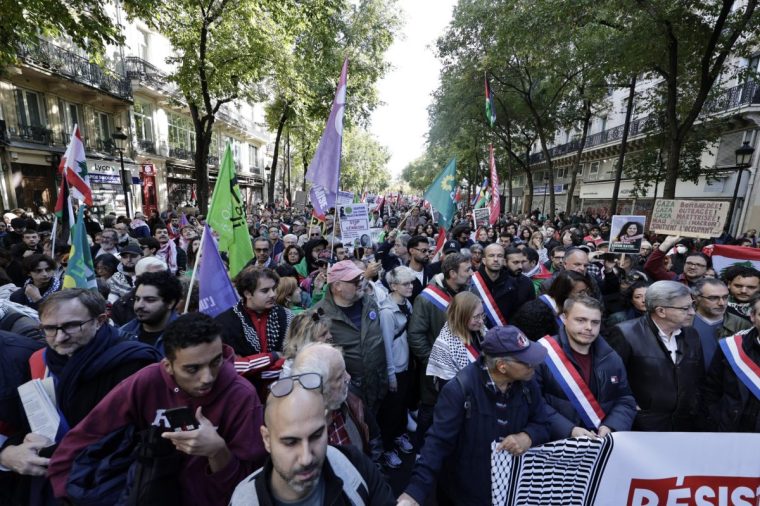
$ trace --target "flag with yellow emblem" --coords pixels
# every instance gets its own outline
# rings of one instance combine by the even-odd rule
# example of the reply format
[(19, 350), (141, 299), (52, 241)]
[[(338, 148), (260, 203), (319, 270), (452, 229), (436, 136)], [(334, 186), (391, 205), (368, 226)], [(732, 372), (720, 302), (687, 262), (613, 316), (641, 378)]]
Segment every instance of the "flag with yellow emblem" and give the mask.
[(432, 207), (438, 214), (438, 224), (447, 230), (451, 225), (456, 209), (455, 199), (457, 183), (456, 178), (456, 159), (453, 158), (427, 189), (424, 194), (424, 199), (428, 201)]

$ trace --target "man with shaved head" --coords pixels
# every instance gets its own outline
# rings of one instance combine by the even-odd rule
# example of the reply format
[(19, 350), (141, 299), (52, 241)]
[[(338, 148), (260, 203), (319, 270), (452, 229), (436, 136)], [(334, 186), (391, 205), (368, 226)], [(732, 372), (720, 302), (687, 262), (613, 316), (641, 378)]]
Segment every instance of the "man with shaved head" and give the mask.
[(334, 447), (328, 445), (326, 403), (322, 391), (322, 379), (318, 373), (311, 372), (282, 378), (271, 385), (265, 412), (265, 425), (260, 428), (265, 447), (270, 456), (264, 466), (241, 482), (236, 488), (230, 506), (246, 506), (251, 504), (270, 505), (287, 503), (310, 504), (355, 504), (394, 505), (395, 501), (390, 488), (371, 461), (351, 447)]

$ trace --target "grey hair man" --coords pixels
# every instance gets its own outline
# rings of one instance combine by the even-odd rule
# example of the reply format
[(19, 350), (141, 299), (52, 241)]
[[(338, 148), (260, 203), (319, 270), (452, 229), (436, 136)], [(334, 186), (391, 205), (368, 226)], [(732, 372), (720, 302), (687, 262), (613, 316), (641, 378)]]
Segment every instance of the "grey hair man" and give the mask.
[(705, 373), (703, 354), (699, 333), (691, 325), (696, 313), (690, 290), (686, 285), (675, 281), (658, 281), (648, 288), (645, 299), (647, 315), (620, 323), (608, 332), (607, 341), (623, 360), (638, 409), (632, 430), (638, 431), (688, 431), (695, 430)]

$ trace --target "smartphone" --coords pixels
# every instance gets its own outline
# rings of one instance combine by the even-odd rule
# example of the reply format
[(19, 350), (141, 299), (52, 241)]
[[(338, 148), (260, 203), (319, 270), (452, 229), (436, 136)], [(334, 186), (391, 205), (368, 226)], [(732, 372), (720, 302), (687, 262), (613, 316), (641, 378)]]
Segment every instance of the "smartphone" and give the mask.
[(184, 406), (166, 410), (164, 413), (170, 425), (170, 428), (175, 432), (195, 430), (199, 428), (199, 424), (190, 408), (186, 406)]

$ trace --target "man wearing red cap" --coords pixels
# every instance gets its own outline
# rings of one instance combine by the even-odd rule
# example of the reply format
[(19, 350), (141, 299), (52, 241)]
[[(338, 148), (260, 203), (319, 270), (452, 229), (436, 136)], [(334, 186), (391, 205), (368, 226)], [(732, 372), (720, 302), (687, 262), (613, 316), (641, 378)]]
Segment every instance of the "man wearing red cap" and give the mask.
[(379, 311), (377, 303), (369, 293), (365, 293), (364, 272), (350, 260), (344, 260), (334, 264), (330, 269), (327, 276), (328, 288), (324, 299), (315, 306), (317, 310), (321, 308), (330, 322), (330, 331), (334, 345), (342, 348), (348, 372), (351, 376), (351, 383), (362, 392), (363, 398), (369, 409), (376, 413), (387, 390), (386, 358), (379, 318)]

